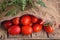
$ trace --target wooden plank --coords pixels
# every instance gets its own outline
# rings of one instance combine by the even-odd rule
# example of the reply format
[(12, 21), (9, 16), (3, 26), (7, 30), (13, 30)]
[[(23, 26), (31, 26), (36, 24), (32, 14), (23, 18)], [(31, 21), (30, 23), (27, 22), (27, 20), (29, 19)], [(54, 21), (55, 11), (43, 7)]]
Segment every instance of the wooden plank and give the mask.
[(19, 35), (13, 35), (15, 36), (10, 35), (6, 38), (15, 38), (26, 39), (47, 39), (47, 36), (45, 31), (44, 33), (43, 29), (41, 32), (36, 33), (32, 33), (32, 35), (21, 35), (23, 34)]
[(28, 39), (32, 37), (29, 35), (25, 35), (19, 34), (21, 35), (16, 35), (12, 36), (14, 35), (10, 35), (6, 38), (17, 38), (24, 39)]
[(32, 35), (32, 39), (47, 39), (47, 37), (46, 32), (44, 32), (43, 30), (37, 33), (33, 33)]

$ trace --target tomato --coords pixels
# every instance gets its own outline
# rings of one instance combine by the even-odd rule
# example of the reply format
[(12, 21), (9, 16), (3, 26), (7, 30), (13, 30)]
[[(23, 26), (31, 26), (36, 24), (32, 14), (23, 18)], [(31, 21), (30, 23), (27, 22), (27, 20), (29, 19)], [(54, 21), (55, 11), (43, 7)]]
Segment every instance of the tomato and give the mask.
[(38, 32), (42, 30), (42, 25), (38, 24), (34, 24), (33, 26), (33, 30), (34, 32)]
[(32, 26), (34, 24), (32, 23), (28, 26)]
[(44, 30), (48, 33), (51, 33), (55, 30), (50, 26), (44, 26)]
[(12, 35), (16, 35), (20, 34), (21, 30), (20, 26), (15, 25), (11, 26), (8, 30), (8, 33)]
[(38, 22), (38, 18), (34, 16), (31, 16), (32, 22), (33, 23), (37, 23)]
[(17, 17), (12, 20), (13, 24), (17, 25), (18, 23), (19, 25), (19, 19), (21, 18)]
[(39, 19), (38, 22), (39, 24), (43, 24), (45, 22), (41, 19)]
[(27, 15), (23, 16), (21, 19), (21, 23), (24, 25), (29, 25), (31, 22), (31, 17)]
[(3, 25), (7, 30), (12, 24), (12, 23), (9, 19), (7, 22), (6, 20), (3, 24)]
[(22, 26), (22, 32), (25, 36), (26, 35), (32, 34), (33, 30), (32, 27), (28, 26)]

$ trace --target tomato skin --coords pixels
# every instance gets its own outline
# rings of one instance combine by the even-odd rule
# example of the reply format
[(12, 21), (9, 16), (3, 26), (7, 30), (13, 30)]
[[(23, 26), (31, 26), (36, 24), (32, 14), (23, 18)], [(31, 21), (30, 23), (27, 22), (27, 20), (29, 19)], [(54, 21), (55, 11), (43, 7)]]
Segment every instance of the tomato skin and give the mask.
[(32, 27), (28, 26), (22, 26), (22, 34), (27, 35), (32, 34), (33, 30)]
[(6, 20), (3, 24), (3, 25), (6, 29), (10, 29), (9, 28), (12, 24), (12, 23), (9, 19), (7, 22)]
[(12, 35), (16, 35), (20, 34), (21, 30), (20, 26), (15, 25), (11, 26), (8, 30), (8, 33)]
[(41, 19), (39, 19), (38, 22), (39, 24), (43, 25), (44, 21)]
[(21, 19), (21, 23), (24, 25), (29, 25), (31, 22), (31, 17), (27, 15), (23, 16)]
[(48, 33), (51, 33), (55, 30), (50, 26), (44, 26), (44, 30)]
[(14, 18), (13, 18), (12, 22), (14, 23), (12, 24), (18, 25), (19, 23), (20, 18), (18, 17)]
[(38, 24), (34, 24), (33, 26), (33, 30), (34, 32), (38, 32), (42, 30), (42, 25)]
[(37, 23), (38, 22), (38, 18), (34, 16), (31, 16), (32, 22), (33, 23)]

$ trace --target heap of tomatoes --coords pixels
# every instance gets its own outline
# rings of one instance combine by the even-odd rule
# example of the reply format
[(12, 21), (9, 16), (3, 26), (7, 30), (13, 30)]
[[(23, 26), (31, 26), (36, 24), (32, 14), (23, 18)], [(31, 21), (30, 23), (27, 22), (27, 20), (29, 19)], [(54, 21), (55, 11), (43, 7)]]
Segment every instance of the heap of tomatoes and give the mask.
[(16, 35), (20, 34), (29, 35), (33, 33), (34, 32), (39, 32), (43, 29), (48, 33), (52, 33), (54, 31), (52, 27), (49, 25), (45, 26), (43, 20), (40, 18), (38, 18), (32, 15), (22, 15), (24, 16), (14, 18), (10, 20), (5, 21), (4, 20), (3, 25), (6, 30), (7, 28), (8, 34), (12, 35)]

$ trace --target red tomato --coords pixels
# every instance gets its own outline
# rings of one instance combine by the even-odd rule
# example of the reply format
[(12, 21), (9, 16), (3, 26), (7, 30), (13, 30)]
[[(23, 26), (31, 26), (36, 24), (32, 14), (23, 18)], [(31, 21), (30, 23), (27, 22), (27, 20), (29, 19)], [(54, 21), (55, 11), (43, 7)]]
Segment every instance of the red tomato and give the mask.
[(26, 35), (32, 34), (33, 30), (32, 27), (28, 26), (22, 26), (22, 33)]
[(38, 22), (39, 24), (43, 24), (45, 22), (41, 19), (39, 19)]
[(37, 23), (38, 22), (38, 18), (34, 16), (31, 16), (32, 22), (33, 23)]
[(29, 25), (31, 22), (31, 17), (27, 15), (26, 15), (22, 17), (21, 22), (23, 25)]
[(20, 34), (21, 30), (20, 26), (14, 25), (15, 26), (11, 26), (8, 30), (8, 33), (12, 35), (16, 35)]
[(12, 23), (9, 19), (9, 21), (5, 21), (3, 24), (3, 25), (7, 30), (12, 24)]
[(48, 33), (51, 33), (55, 30), (50, 26), (44, 26), (44, 30)]
[(32, 26), (34, 24), (32, 23), (28, 26)]
[(42, 25), (38, 24), (34, 24), (33, 26), (33, 30), (34, 32), (38, 32), (42, 30)]
[(19, 19), (21, 18), (17, 17), (12, 20), (13, 24), (17, 25), (18, 23), (19, 25)]

